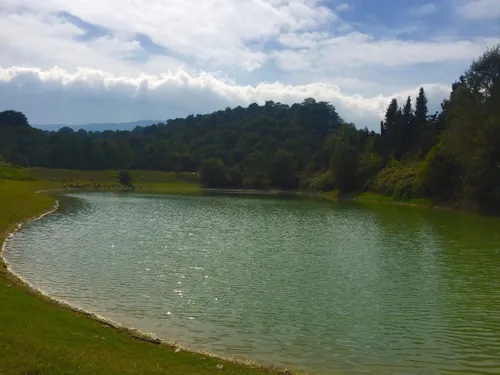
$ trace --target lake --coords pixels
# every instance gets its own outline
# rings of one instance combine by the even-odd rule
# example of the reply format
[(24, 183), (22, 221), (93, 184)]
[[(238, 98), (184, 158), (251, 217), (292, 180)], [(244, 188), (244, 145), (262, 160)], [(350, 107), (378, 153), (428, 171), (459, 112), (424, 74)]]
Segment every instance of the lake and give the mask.
[(204, 350), (226, 356), (238, 356), (316, 374), (491, 374), (500, 372), (500, 220), (437, 210), (388, 205), (340, 204), (317, 200), (268, 197), (216, 196), (171, 196), (107, 193), (81, 193), (61, 197), (60, 211), (23, 227), (7, 245), (5, 256), (12, 268), (25, 279), (50, 295), (118, 322), (151, 332), (162, 338), (196, 350)]

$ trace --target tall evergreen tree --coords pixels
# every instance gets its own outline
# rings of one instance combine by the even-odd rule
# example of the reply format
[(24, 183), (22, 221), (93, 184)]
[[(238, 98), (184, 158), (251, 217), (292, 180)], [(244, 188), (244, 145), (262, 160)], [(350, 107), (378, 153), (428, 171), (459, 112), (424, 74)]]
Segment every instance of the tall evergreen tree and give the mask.
[(421, 87), (418, 95), (416, 100), (415, 115), (415, 129), (418, 135), (416, 142), (417, 146), (416, 148), (419, 154), (422, 155), (426, 154), (430, 149), (429, 145), (434, 144), (434, 132), (429, 128), (428, 123), (429, 116), (428, 115), (428, 100), (423, 87)]
[(416, 137), (415, 124), (414, 113), (412, 107), (411, 97), (409, 95), (406, 102), (402, 110), (402, 115), (401, 142), (401, 157), (406, 153), (411, 152), (414, 147), (415, 143), (415, 135)]
[(400, 120), (400, 114), (401, 112), (396, 98), (393, 98), (390, 103), (386, 111), (385, 119), (383, 125), (384, 148), (385, 148), (386, 157), (393, 155), (395, 150), (398, 136), (398, 124)]
[(419, 91), (419, 93), (416, 100), (415, 117), (416, 122), (418, 126), (423, 127), (427, 121), (428, 117), (428, 100), (423, 87), (421, 87)]

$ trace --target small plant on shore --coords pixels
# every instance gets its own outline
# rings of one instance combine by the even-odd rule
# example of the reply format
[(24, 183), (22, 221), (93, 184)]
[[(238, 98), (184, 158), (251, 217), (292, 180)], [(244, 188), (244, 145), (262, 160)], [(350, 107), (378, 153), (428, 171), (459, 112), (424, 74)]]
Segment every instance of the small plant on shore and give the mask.
[(130, 174), (129, 171), (125, 170), (121, 170), (123, 171), (120, 171), (118, 176), (119, 182), (122, 185), (127, 186), (131, 186), (132, 184), (132, 179)]

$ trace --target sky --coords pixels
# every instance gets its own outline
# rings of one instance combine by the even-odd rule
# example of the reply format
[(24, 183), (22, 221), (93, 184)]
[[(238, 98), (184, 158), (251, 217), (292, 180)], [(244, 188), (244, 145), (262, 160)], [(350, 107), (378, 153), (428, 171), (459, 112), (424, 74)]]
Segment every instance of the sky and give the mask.
[(263, 105), (267, 100), (291, 104), (309, 97), (333, 103), (342, 118), (359, 126), (377, 129), (391, 96), (404, 101), (409, 94), (414, 98), (420, 86), (425, 88), (433, 110), (437, 110), (442, 99), (448, 96), (451, 85), (485, 49), (500, 42), (500, 0), (436, 0), (431, 2), (414, 0), (47, 0), (0, 0), (0, 110), (11, 109), (23, 111), (32, 124), (75, 124), (176, 118), (256, 102)]

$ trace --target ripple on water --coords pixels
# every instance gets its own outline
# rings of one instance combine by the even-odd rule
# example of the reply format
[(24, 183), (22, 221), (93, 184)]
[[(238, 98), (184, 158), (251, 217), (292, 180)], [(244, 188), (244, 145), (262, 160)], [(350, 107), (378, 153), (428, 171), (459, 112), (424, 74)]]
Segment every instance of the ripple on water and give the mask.
[(117, 196), (97, 194), (76, 195), (85, 207), (68, 201), (58, 213), (26, 226), (9, 241), (5, 254), (9, 262), (25, 279), (54, 296), (99, 314), (193, 348), (214, 351), (222, 355), (243, 356), (260, 361), (315, 373), (427, 374), (460, 373), (492, 374), (500, 368), (500, 272), (498, 220), (395, 207), (366, 207), (336, 205), (312, 201), (268, 199), (264, 198)]

